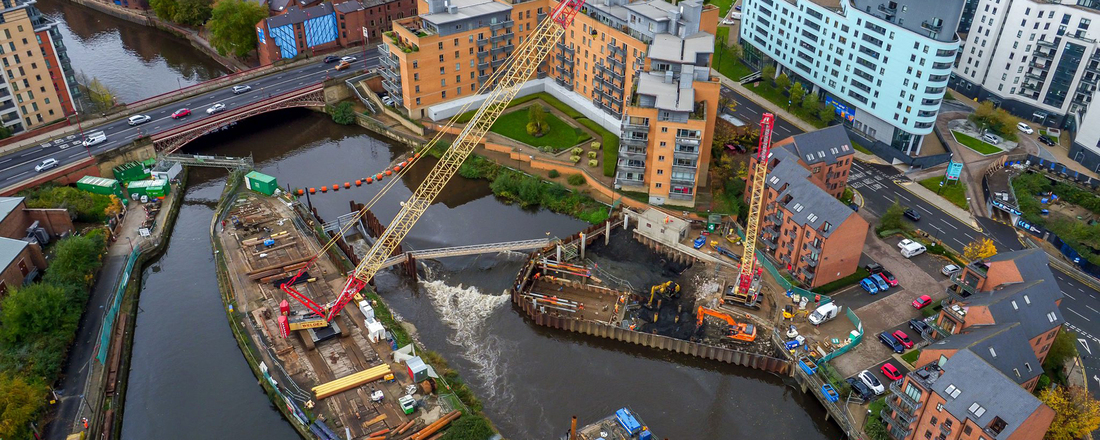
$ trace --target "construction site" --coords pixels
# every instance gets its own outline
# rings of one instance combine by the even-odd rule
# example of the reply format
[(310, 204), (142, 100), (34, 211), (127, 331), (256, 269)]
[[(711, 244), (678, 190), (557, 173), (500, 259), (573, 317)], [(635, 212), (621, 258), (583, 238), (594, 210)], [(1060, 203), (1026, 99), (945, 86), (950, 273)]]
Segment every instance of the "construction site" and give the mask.
[(256, 346), (269, 348), (263, 354), (264, 369), (280, 386), (299, 423), (321, 439), (377, 439), (390, 438), (427, 439), (441, 432), (465, 410), (454, 395), (437, 395), (440, 377), (418, 356), (412, 344), (399, 347), (391, 331), (376, 318), (374, 308), (379, 305), (356, 295), (354, 304), (330, 321), (285, 291), (285, 285), (317, 302), (333, 302), (347, 281), (316, 240), (310, 220), (304, 219), (293, 209), (295, 203), (288, 197), (244, 192), (232, 203), (214, 235), (223, 250), (235, 304), (251, 323), (245, 327)]

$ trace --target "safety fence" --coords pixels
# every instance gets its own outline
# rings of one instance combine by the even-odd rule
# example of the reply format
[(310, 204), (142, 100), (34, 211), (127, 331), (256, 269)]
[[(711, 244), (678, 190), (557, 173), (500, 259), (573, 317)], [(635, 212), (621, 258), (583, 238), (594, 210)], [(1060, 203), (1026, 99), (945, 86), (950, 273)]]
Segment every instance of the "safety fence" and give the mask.
[(99, 350), (96, 358), (100, 364), (105, 364), (113, 334), (114, 322), (118, 315), (122, 302), (123, 295), (126, 289), (136, 262), (138, 258), (144, 249), (144, 242), (129, 254), (126, 265), (119, 279), (119, 283), (103, 322), (100, 332), (100, 341)]
[[(817, 294), (813, 292), (795, 285), (790, 282), (788, 278), (782, 275), (766, 254), (759, 250), (756, 250), (756, 263), (764, 267), (784, 290), (807, 298), (818, 298), (821, 305), (827, 304), (833, 301), (830, 296), (822, 294)], [(745, 236), (745, 232), (740, 224), (734, 223), (737, 234), (744, 243)]]
[(858, 333), (849, 343), (830, 353), (821, 358), (820, 362), (823, 363), (839, 356), (849, 351), (860, 344), (863, 340), (864, 332), (861, 321), (851, 308), (847, 308), (845, 311), (846, 316), (852, 323)]

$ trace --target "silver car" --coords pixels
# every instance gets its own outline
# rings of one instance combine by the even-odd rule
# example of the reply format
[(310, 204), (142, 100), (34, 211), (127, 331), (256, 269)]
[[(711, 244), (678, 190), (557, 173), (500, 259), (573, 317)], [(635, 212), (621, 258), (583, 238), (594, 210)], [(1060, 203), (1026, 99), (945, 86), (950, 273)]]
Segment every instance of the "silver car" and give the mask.
[(38, 165), (34, 168), (36, 172), (40, 172), (57, 166), (60, 163), (56, 159), (52, 158), (44, 159), (43, 162)]
[(236, 94), (241, 94), (252, 90), (251, 86), (245, 85), (241, 85), (237, 86), (234, 86), (232, 89), (233, 94), (238, 95)]
[(135, 115), (128, 118), (128, 125), (133, 126), (139, 125), (147, 122), (151, 120), (151, 117), (144, 115)]

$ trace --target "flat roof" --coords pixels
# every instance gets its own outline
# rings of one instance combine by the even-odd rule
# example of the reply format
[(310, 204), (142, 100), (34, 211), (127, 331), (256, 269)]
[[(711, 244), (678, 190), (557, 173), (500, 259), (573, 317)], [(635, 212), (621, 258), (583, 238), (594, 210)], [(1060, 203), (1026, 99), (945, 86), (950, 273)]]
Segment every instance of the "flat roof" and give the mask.
[(648, 57), (652, 59), (680, 63), (695, 63), (699, 54), (712, 54), (714, 50), (714, 36), (708, 33), (701, 32), (687, 38), (681, 38), (677, 36), (665, 33), (656, 35), (649, 47)]
[(659, 109), (677, 111), (685, 111), (689, 112), (694, 110), (694, 88), (679, 88), (679, 83), (675, 82), (669, 83), (664, 82), (664, 76), (650, 73), (639, 74), (639, 80), (637, 84), (637, 93), (647, 95), (654, 96), (656, 99), (655, 107)]
[(670, 19), (672, 14), (679, 13), (679, 7), (662, 0), (652, 0), (625, 4), (624, 7), (637, 14), (655, 21), (666, 21)]
[(449, 6), (457, 7), (454, 13), (446, 12), (442, 12), (431, 14), (421, 15), (421, 18), (437, 25), (440, 25), (501, 12), (510, 11), (512, 6), (491, 0), (450, 0)]
[(16, 208), (17, 206), (25, 200), (24, 197), (0, 197), (0, 221), (7, 218)]
[(267, 23), (269, 29), (297, 23), (302, 23), (309, 19), (328, 15), (333, 13), (332, 5), (326, 2), (318, 5), (303, 9), (296, 6), (290, 6), (284, 14), (268, 18)]

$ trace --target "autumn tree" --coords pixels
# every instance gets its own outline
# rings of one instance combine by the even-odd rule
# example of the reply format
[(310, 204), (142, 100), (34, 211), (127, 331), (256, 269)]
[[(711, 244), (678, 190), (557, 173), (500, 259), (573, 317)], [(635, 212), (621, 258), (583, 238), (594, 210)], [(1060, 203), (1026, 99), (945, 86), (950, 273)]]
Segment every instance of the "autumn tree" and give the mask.
[(712, 154), (716, 155), (721, 154), (726, 145), (736, 143), (738, 135), (737, 128), (732, 124), (727, 121), (721, 119), (717, 119), (715, 125), (714, 130), (714, 134), (712, 138)]
[(981, 260), (991, 257), (997, 254), (997, 250), (992, 240), (984, 237), (968, 244), (964, 248), (963, 257), (968, 261)]
[(45, 391), (41, 385), (27, 383), (22, 378), (4, 373), (0, 373), (0, 438), (8, 439), (23, 438), (31, 438), (27, 431), (44, 399)]
[(214, 5), (208, 25), (211, 35), (210, 42), (221, 55), (231, 54), (238, 57), (244, 57), (256, 48), (258, 41), (255, 27), (257, 22), (268, 16), (268, 8), (258, 2), (243, 0), (220, 0)]
[(800, 82), (796, 82), (791, 86), (790, 93), (790, 101), (796, 105), (800, 105), (803, 99), (806, 95), (806, 91)]
[(979, 106), (977, 110), (969, 117), (970, 121), (980, 126), (980, 128), (986, 128), (1010, 140), (1016, 139), (1015, 130), (1018, 119), (1003, 109), (999, 108), (995, 108), (991, 101), (984, 101)]
[(1055, 411), (1055, 417), (1044, 438), (1048, 440), (1071, 440), (1083, 438), (1100, 427), (1100, 402), (1092, 398), (1084, 388), (1074, 386), (1049, 388), (1042, 391), (1039, 396), (1041, 401)]
[(526, 127), (527, 133), (533, 136), (540, 136), (544, 135), (548, 132), (550, 127), (547, 121), (545, 109), (540, 105), (531, 105), (528, 110), (528, 123)]

